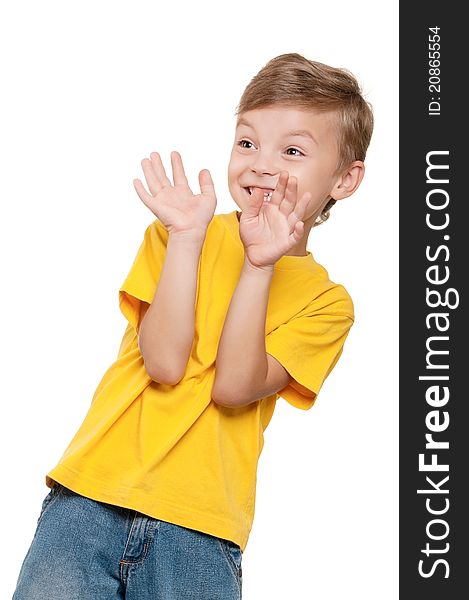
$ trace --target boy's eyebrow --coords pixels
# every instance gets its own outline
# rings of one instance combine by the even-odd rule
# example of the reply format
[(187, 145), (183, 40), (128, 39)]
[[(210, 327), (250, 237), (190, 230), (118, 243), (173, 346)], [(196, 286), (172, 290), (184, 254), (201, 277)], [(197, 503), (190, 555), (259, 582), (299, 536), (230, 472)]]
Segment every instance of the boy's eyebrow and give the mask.
[(287, 131), (286, 137), (294, 136), (298, 136), (309, 137), (314, 142), (317, 144), (316, 140), (311, 133), (307, 130), (293, 130), (288, 132)]
[[(289, 131), (285, 134), (285, 137), (298, 136), (308, 137), (317, 145), (319, 144), (309, 130), (302, 129), (297, 130), (293, 130)], [(245, 118), (240, 118), (238, 122), (237, 121), (237, 126), (244, 125), (253, 128), (253, 127)]]

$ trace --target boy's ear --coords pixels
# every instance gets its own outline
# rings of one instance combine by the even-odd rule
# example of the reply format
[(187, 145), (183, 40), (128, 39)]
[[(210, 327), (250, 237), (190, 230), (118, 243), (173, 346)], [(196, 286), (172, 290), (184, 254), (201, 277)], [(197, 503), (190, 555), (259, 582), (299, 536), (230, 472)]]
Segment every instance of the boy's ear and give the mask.
[(354, 161), (338, 178), (330, 193), (330, 195), (333, 199), (338, 200), (348, 197), (358, 188), (364, 176), (365, 168), (363, 161)]

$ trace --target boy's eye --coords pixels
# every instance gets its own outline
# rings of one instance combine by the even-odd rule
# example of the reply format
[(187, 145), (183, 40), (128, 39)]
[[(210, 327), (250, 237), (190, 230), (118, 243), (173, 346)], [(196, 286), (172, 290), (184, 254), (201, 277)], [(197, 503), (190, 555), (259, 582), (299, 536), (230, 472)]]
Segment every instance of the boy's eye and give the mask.
[[(298, 149), (293, 147), (291, 147), (287, 149), (287, 153), (291, 156), (304, 156), (304, 153)], [(253, 144), (249, 140), (243, 139), (239, 141), (238, 142), (238, 146), (239, 146), (245, 149), (250, 149)], [(289, 154), (290, 149), (299, 154)]]
[(292, 156), (301, 156), (299, 155), (303, 156), (303, 153), (299, 150), (296, 148), (290, 147), (292, 148), (288, 148), (287, 151), (288, 153), (288, 150), (292, 150), (299, 153), (300, 154), (295, 154)]

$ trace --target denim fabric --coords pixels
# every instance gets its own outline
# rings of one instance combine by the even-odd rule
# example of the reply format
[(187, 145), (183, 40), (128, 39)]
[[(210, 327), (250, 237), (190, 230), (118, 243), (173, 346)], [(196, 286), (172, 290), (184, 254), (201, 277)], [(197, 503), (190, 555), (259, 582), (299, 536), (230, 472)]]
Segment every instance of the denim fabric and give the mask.
[(89, 499), (57, 483), (44, 498), (33, 540), (21, 567), (13, 600), (238, 600), (242, 598), (242, 551), (234, 542), (147, 516), (137, 511)]

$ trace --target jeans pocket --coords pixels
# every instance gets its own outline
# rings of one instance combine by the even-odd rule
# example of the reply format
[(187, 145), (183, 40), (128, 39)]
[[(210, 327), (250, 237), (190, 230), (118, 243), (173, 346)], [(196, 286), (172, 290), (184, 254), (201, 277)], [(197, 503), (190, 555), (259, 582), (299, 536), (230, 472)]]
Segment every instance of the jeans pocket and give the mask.
[(242, 579), (242, 551), (239, 545), (230, 540), (219, 538), (218, 539), (221, 547), (225, 556), (231, 567), (234, 571), (234, 573), (240, 583)]
[(37, 520), (38, 524), (47, 509), (51, 504), (60, 494), (62, 486), (56, 482), (50, 490), (44, 499), (42, 503), (39, 516)]

